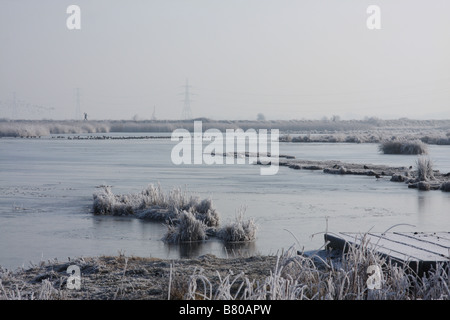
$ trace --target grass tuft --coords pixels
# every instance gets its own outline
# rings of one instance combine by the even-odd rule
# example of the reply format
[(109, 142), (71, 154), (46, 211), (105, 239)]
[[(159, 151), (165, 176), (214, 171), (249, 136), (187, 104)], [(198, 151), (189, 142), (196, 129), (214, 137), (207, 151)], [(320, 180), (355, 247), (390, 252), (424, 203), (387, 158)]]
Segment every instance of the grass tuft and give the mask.
[(420, 181), (426, 182), (431, 180), (435, 180), (435, 178), (433, 170), (433, 165), (432, 160), (426, 157), (419, 157), (416, 162), (417, 174), (417, 180)]
[(256, 238), (257, 225), (253, 219), (244, 220), (244, 211), (245, 210), (241, 209), (236, 216), (235, 221), (231, 223), (224, 226), (218, 231), (217, 236), (226, 242), (243, 242), (254, 241)]
[(379, 146), (379, 150), (385, 154), (392, 154), (415, 155), (422, 155), (428, 153), (428, 149), (426, 144), (420, 140), (414, 140), (410, 141), (406, 140), (399, 140), (386, 140), (382, 142)]
[(94, 193), (93, 198), (93, 213), (99, 215), (110, 215), (125, 216), (132, 215), (139, 218), (160, 221), (174, 220), (179, 218), (180, 212), (185, 211), (192, 213), (195, 217), (203, 222), (208, 226), (213, 227), (219, 225), (219, 215), (214, 207), (211, 199), (205, 199), (200, 201), (199, 197), (194, 197), (190, 195), (178, 188), (166, 193), (158, 186), (150, 185), (139, 193), (118, 195), (113, 194), (109, 186), (104, 186), (100, 192)]
[(173, 244), (177, 243), (188, 242), (202, 241), (207, 239), (207, 225), (203, 221), (199, 220), (190, 212), (186, 211), (182, 211), (179, 218), (177, 223), (170, 223), (166, 225), (168, 229), (166, 234), (163, 239), (165, 242)]

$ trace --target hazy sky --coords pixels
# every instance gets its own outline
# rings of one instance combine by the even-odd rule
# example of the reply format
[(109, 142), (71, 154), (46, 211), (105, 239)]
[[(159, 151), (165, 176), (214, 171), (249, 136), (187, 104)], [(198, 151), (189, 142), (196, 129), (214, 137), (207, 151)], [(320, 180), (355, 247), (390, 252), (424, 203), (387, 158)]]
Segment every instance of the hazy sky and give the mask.
[[(387, 118), (450, 118), (450, 1), (446, 0), (211, 0), (70, 0), (0, 0), (0, 118), (11, 118), (14, 93), (17, 107), (15, 115), (20, 118), (73, 119), (75, 114), (76, 99), (75, 88), (80, 88), (81, 111), (89, 113), (89, 119), (130, 119), (137, 114), (140, 119), (150, 119), (155, 106), (157, 119), (180, 119), (182, 114), (185, 82), (188, 77), (192, 89), (191, 109), (194, 117), (208, 117), (214, 119), (255, 119), (259, 111), (269, 119), (319, 119), (325, 116), (339, 115), (344, 119), (359, 119), (369, 115)], [(81, 30), (68, 30), (66, 7), (76, 3), (81, 9)], [(369, 30), (366, 25), (368, 5), (379, 5), (381, 12), (381, 30)], [(36, 106), (54, 109), (41, 109)]]

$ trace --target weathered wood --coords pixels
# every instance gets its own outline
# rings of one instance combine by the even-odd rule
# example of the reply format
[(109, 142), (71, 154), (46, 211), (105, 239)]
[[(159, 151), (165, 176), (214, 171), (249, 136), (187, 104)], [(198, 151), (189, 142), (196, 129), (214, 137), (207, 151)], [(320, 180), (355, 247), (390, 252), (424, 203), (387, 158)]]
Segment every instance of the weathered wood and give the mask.
[(450, 248), (450, 232), (436, 232), (432, 233), (416, 232), (411, 235), (411, 233), (399, 233), (397, 234), (402, 234), (403, 236), (420, 239), (425, 242), (428, 242), (443, 246), (446, 248)]
[(428, 271), (438, 263), (442, 263), (448, 265), (450, 261), (450, 232), (444, 232), (427, 233), (419, 232), (369, 233), (364, 234), (347, 232), (340, 232), (336, 234), (325, 234), (325, 241), (329, 242), (328, 247), (333, 249), (337, 249), (346, 251), (350, 246), (354, 245), (358, 247), (364, 244), (367, 248), (372, 249), (393, 262), (407, 265), (420, 275)]
[[(409, 236), (406, 234), (397, 233), (388, 233), (380, 235), (384, 238), (394, 242), (409, 246), (416, 249), (435, 254), (442, 257), (447, 258), (450, 254), (450, 248), (443, 245), (437, 241), (433, 242), (427, 241), (418, 237)], [(373, 236), (379, 236), (378, 234)], [(428, 237), (432, 239), (432, 237)]]

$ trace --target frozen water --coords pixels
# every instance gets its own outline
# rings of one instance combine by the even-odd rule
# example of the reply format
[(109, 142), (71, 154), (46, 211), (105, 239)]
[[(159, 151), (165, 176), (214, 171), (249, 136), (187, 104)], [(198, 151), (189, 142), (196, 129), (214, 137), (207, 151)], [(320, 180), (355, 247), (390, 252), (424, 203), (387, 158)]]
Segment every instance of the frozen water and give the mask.
[[(150, 256), (168, 258), (195, 256), (208, 253), (224, 257), (238, 250), (248, 253), (273, 254), (298, 242), (308, 250), (318, 249), (323, 243), (323, 233), (327, 229), (337, 231), (383, 231), (393, 225), (403, 223), (417, 226), (398, 226), (397, 230), (449, 231), (450, 219), (448, 212), (450, 193), (438, 191), (423, 192), (409, 189), (403, 184), (381, 179), (377, 181), (373, 177), (328, 175), (318, 171), (294, 170), (282, 166), (275, 176), (260, 176), (258, 166), (247, 165), (172, 165), (170, 158), (171, 150), (175, 143), (167, 139), (117, 140), (86, 140), (1, 138), (0, 143), (0, 265), (12, 268), (47, 259), (124, 253), (128, 255)], [(115, 194), (130, 194), (139, 192), (148, 185), (158, 183), (166, 190), (180, 187), (203, 199), (211, 198), (216, 209), (220, 212), (222, 226), (234, 222), (240, 207), (246, 206), (245, 217), (254, 219), (258, 227), (256, 241), (240, 245), (224, 244), (221, 240), (212, 239), (200, 244), (170, 245), (161, 240), (168, 229), (161, 223), (126, 217), (93, 215), (93, 195), (103, 185), (111, 186)], [(297, 158), (319, 160), (332, 159), (346, 161), (408, 166), (415, 164), (416, 156), (383, 155), (378, 152), (378, 146), (370, 144), (316, 144), (280, 143), (280, 154), (294, 154)], [(450, 146), (430, 146), (429, 154), (436, 167), (444, 172), (450, 172)]]

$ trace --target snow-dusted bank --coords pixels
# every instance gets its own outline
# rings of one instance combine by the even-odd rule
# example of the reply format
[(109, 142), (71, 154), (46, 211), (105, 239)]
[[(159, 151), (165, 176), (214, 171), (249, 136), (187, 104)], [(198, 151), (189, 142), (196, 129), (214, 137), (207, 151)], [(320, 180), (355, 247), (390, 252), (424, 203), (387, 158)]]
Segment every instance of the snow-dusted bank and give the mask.
[[(198, 118), (202, 121), (204, 130), (217, 129), (223, 132), (229, 129), (241, 129), (245, 131), (251, 128), (256, 130), (265, 129), (278, 129), (284, 135), (280, 135), (280, 142), (336, 142), (359, 143), (378, 143), (388, 140), (402, 139), (413, 140), (418, 139), (427, 144), (450, 145), (450, 120), (416, 120), (403, 118), (395, 120), (384, 120), (376, 118), (369, 118), (362, 120), (345, 120), (333, 121), (325, 119), (319, 120), (277, 120), (263, 121), (241, 120), (213, 120), (205, 118)], [(63, 120), (16, 120), (0, 119), (0, 137), (38, 137), (59, 134), (118, 133), (122, 132), (131, 133), (161, 132), (170, 133), (177, 129), (185, 129), (194, 132), (194, 120), (143, 120), (139, 121), (129, 120), (93, 120), (85, 121)]]
[[(350, 245), (347, 252), (330, 252), (322, 250), (306, 253), (291, 248), (278, 255), (243, 257), (218, 258), (212, 255), (206, 255), (193, 259), (166, 260), (148, 257), (106, 256), (77, 258), (66, 261), (53, 260), (13, 272), (0, 267), (0, 300), (56, 300), (70, 300), (74, 299), (91, 300), (109, 300), (113, 299), (142, 300), (257, 300), (450, 300), (450, 266), (438, 263), (435, 268), (419, 275), (407, 265), (395, 263), (379, 255), (368, 241), (360, 246)], [(72, 265), (77, 265), (82, 271), (80, 290), (67, 289), (70, 276), (66, 270)], [(379, 267), (378, 287), (372, 287), (374, 275), (369, 272), (374, 265)]]
[(179, 188), (174, 189), (165, 193), (160, 186), (150, 185), (139, 193), (115, 195), (109, 186), (102, 186), (100, 191), (93, 194), (93, 211), (95, 215), (133, 216), (142, 219), (166, 222), (167, 232), (163, 240), (169, 243), (200, 241), (206, 240), (210, 237), (217, 237), (227, 242), (255, 241), (257, 227), (252, 219), (244, 220), (242, 212), (236, 216), (235, 221), (222, 227), (220, 223), (220, 215), (214, 207), (211, 199), (205, 199), (201, 200), (197, 197), (189, 194)]

